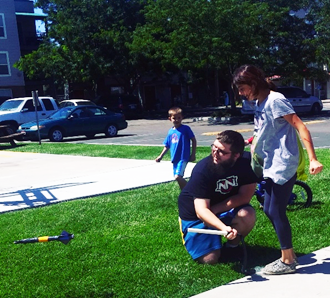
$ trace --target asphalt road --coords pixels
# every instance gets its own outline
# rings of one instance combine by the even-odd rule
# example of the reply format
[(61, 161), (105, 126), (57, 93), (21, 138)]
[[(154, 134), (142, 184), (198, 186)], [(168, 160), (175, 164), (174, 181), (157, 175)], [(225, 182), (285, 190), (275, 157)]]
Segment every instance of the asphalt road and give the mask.
[[(65, 139), (65, 142), (76, 143), (101, 144), (133, 145), (162, 146), (163, 141), (171, 125), (170, 120), (152, 120), (143, 119), (139, 120), (128, 120), (128, 128), (118, 132), (118, 136), (111, 138), (107, 138), (103, 135), (98, 135), (92, 139), (87, 139), (85, 136)], [(251, 117), (238, 117), (230, 119), (223, 119), (219, 121), (210, 120), (210, 117), (204, 116), (184, 119), (183, 123), (189, 125), (195, 134), (199, 146), (208, 146), (213, 142), (215, 137), (218, 132), (228, 129), (238, 130), (242, 134), (244, 138), (249, 138), (253, 132), (253, 121)], [(313, 116), (309, 115), (300, 115), (301, 119), (305, 122), (312, 135), (315, 148), (330, 148), (330, 100), (324, 103), (324, 108), (321, 114)], [(43, 142), (47, 142), (45, 139)]]

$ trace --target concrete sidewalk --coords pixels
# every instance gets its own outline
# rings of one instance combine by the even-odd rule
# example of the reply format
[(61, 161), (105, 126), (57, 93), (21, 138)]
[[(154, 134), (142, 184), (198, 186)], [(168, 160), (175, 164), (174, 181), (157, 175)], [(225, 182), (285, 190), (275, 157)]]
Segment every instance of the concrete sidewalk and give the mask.
[[(88, 197), (166, 182), (173, 181), (172, 166), (170, 162), (163, 161), (159, 163), (149, 160), (116, 159), (106, 158), (59, 155), (23, 153), (0, 151), (0, 165), (2, 174), (0, 178), (0, 213), (69, 200)], [(330, 269), (330, 246), (299, 258), (299, 264), (297, 273), (287, 275), (273, 276), (257, 274), (240, 279), (195, 296), (193, 298), (236, 297), (253, 298), (257, 297), (278, 298), (291, 298), (296, 297), (303, 298), (326, 297), (330, 296), (328, 284)], [(194, 165), (189, 162), (185, 174), (189, 177)]]
[(330, 246), (319, 250), (307, 255), (298, 258), (300, 264), (297, 268), (297, 272), (293, 274), (279, 275), (265, 275), (258, 273), (232, 282), (228, 284), (194, 296), (190, 298), (207, 298), (230, 297), (259, 298), (257, 297), (276, 298), (326, 298), (330, 297), (330, 288), (328, 284), (330, 276)]
[[(171, 161), (164, 161), (157, 163), (152, 160), (117, 159), (109, 158), (60, 155), (8, 152), (10, 151), (0, 151), (0, 165), (2, 174), (0, 177), (0, 213), (15, 210), (39, 206), (51, 203), (93, 196), (141, 187), (166, 182), (173, 181), (173, 173)], [(189, 162), (185, 174), (189, 177), (194, 164)]]

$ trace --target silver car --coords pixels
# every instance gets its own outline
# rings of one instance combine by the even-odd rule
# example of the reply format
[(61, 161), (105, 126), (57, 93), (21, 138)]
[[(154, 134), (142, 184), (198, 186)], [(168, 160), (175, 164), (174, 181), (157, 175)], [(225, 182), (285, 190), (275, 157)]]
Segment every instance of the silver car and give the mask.
[[(318, 98), (309, 94), (305, 91), (300, 88), (296, 87), (290, 87), (282, 86), (277, 88), (277, 92), (281, 93), (289, 100), (293, 107), (296, 113), (305, 113), (307, 112), (313, 114), (317, 114), (321, 112), (323, 108), (323, 102)], [(249, 101), (242, 99), (242, 105), (241, 114), (254, 114), (256, 101)]]
[(81, 99), (71, 99), (69, 100), (64, 100), (59, 103), (59, 108), (61, 108), (69, 106), (87, 105), (95, 105), (95, 103), (89, 100)]

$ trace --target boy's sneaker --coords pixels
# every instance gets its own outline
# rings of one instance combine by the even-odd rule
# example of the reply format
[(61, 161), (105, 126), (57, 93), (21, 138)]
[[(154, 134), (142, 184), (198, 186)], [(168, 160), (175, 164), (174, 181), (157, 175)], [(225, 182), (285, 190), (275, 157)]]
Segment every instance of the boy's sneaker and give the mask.
[(296, 267), (297, 263), (295, 261), (291, 264), (286, 264), (281, 261), (281, 259), (279, 259), (267, 265), (262, 271), (262, 273), (269, 275), (277, 275), (284, 274), (293, 273), (296, 271)]

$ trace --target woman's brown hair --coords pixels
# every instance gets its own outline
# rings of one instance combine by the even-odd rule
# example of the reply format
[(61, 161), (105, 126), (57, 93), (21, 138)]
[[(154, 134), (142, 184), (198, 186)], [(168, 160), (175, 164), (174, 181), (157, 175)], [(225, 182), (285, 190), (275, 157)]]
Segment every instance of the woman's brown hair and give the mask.
[(236, 87), (240, 85), (245, 85), (254, 86), (255, 88), (255, 93), (258, 94), (260, 90), (261, 89), (265, 89), (276, 90), (276, 86), (272, 82), (267, 80), (263, 71), (259, 68), (253, 65), (244, 65), (235, 70), (233, 77), (233, 83)]

